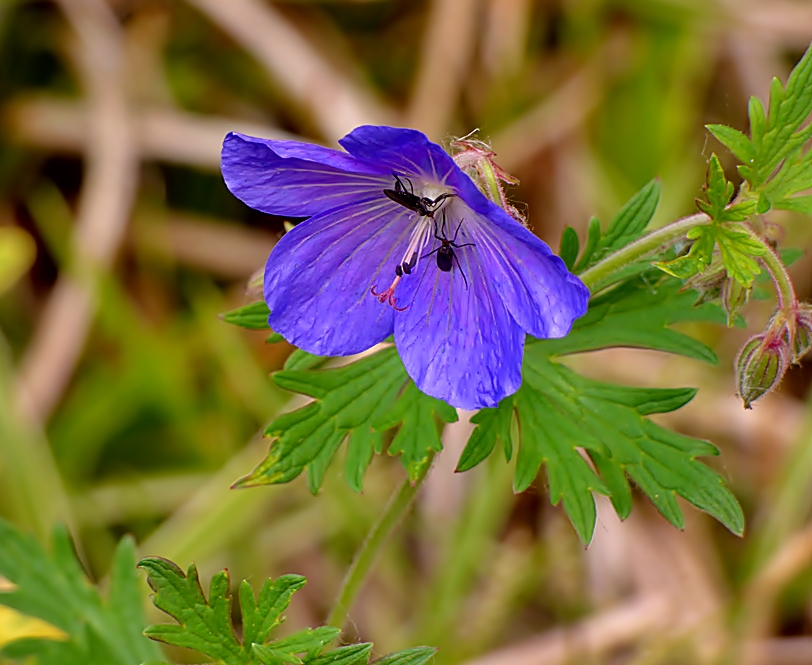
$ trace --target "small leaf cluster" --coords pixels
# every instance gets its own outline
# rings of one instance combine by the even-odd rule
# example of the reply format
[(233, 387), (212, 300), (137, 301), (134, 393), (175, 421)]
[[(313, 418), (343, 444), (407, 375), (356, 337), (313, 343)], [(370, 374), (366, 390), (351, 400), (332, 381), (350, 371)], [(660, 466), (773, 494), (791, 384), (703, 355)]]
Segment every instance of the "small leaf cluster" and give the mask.
[(757, 210), (761, 215), (773, 208), (797, 211), (812, 214), (812, 196), (797, 194), (812, 188), (812, 154), (807, 145), (812, 137), (812, 126), (807, 122), (812, 112), (812, 45), (791, 72), (785, 87), (776, 77), (771, 84), (768, 114), (759, 98), (752, 97), (749, 104), (750, 138), (734, 128), (719, 124), (707, 125), (708, 130), (742, 162), (737, 169), (746, 182), (745, 194), (757, 202)]
[[(694, 305), (695, 295), (681, 289), (681, 282), (653, 269), (647, 260), (626, 269), (623, 283), (592, 298), (588, 313), (576, 322), (570, 335), (556, 340), (527, 340), (521, 389), (494, 409), (483, 409), (471, 419), (476, 426), (459, 462), (458, 471), (466, 471), (486, 459), (500, 443), (509, 461), (516, 453), (515, 492), (525, 491), (545, 467), (552, 503), (562, 503), (583, 542), (590, 542), (595, 522), (594, 492), (608, 495), (623, 518), (631, 508), (631, 482), (638, 486), (673, 524), (682, 528), (684, 523), (677, 496), (712, 514), (735, 533), (743, 532), (742, 510), (720, 477), (696, 458), (718, 453), (710, 443), (673, 433), (647, 419), (649, 415), (676, 410), (691, 400), (696, 391), (631, 388), (591, 380), (566, 367), (560, 360), (569, 355), (613, 347), (655, 349), (713, 363), (717, 356), (702, 343), (670, 327), (675, 323), (693, 321), (725, 322), (724, 312), (714, 304)], [(363, 476), (375, 453), (399, 454), (413, 482), (424, 472), (432, 453), (441, 449), (439, 426), (457, 420), (455, 409), (420, 392), (409, 379), (395, 349), (391, 346), (345, 366), (335, 368), (288, 366), (273, 376), (279, 386), (313, 399), (309, 404), (275, 419), (265, 430), (273, 440), (267, 458), (237, 486), (286, 483), (306, 470), (310, 489), (317, 492), (327, 468), (343, 442), (347, 441), (344, 474), (350, 486), (360, 491)], [(577, 271), (639, 237), (652, 219), (659, 197), (659, 184), (654, 180), (633, 197), (610, 222), (605, 233), (592, 231), (580, 258), (577, 238), (565, 233), (562, 255)], [(724, 210), (727, 187), (716, 180), (708, 203)]]
[[(565, 227), (560, 243), (559, 254), (569, 269), (577, 274), (582, 272), (606, 256), (629, 244), (641, 236), (653, 217), (659, 202), (660, 190), (659, 181), (655, 179), (650, 182), (631, 198), (614, 216), (603, 233), (599, 218), (594, 217), (590, 220), (586, 243), (580, 252), (578, 235), (572, 227)], [(623, 275), (631, 276), (649, 267), (648, 261), (630, 266)]]
[(708, 164), (707, 181), (704, 200), (697, 199), (697, 207), (709, 217), (710, 224), (696, 226), (688, 232), (687, 239), (694, 241), (688, 254), (666, 262), (653, 262), (656, 267), (678, 278), (687, 279), (704, 272), (714, 259), (716, 249), (726, 274), (746, 289), (750, 289), (755, 279), (761, 272), (757, 259), (767, 251), (763, 243), (741, 224), (756, 212), (756, 200), (746, 200), (730, 203), (735, 188), (726, 178), (718, 157), (713, 153)]
[(161, 660), (161, 650), (141, 633), (146, 624), (141, 605), (142, 597), (135, 563), (134, 544), (131, 538), (124, 538), (119, 544), (114, 557), (108, 594), (105, 599), (88, 581), (77, 558), (67, 532), (61, 527), (54, 532), (52, 552), (46, 551), (33, 536), (24, 533), (0, 518), (0, 575), (11, 583), (11, 589), (0, 592), (0, 604), (41, 620), (61, 631), (60, 639), (29, 638), (9, 643), (0, 653), (11, 659), (23, 659), (34, 656), (40, 665), (130, 665)]
[[(242, 618), (242, 639), (238, 638), (232, 623), (230, 581), (227, 571), (220, 571), (210, 581), (208, 598), (204, 595), (195, 564), (191, 565), (186, 574), (174, 563), (162, 558), (150, 557), (141, 560), (137, 565), (147, 571), (149, 583), (154, 592), (153, 601), (154, 605), (175, 619), (178, 624), (155, 624), (146, 629), (145, 634), (155, 640), (171, 645), (195, 650), (219, 665), (367, 665), (372, 652), (372, 643), (347, 644), (331, 650), (324, 649), (342, 633), (340, 629), (327, 626), (308, 628), (278, 639), (272, 639), (271, 634), (284, 620), (283, 614), (295, 592), (304, 586), (306, 578), (296, 575), (285, 575), (273, 580), (266, 580), (257, 597), (246, 580), (239, 586), (239, 601)], [(419, 647), (394, 653), (375, 661), (375, 665), (424, 665), (436, 651), (429, 647)]]
[(255, 470), (234, 484), (239, 487), (290, 482), (306, 469), (309, 488), (314, 493), (318, 492), (326, 471), (342, 442), (348, 438), (346, 477), (352, 488), (360, 492), (364, 474), (375, 453), (382, 454), (385, 448), (384, 433), (392, 428), (398, 430), (388, 446), (389, 454), (399, 456), (411, 479), (415, 481), (426, 468), (432, 452), (442, 449), (437, 420), (447, 423), (457, 421), (457, 411), (445, 403), (422, 393), (410, 381), (394, 348), (391, 347), (343, 367), (324, 370), (297, 364), (274, 374), (273, 379), (280, 387), (314, 398), (310, 404), (277, 418), (266, 427), (265, 436), (275, 439), (267, 457)]

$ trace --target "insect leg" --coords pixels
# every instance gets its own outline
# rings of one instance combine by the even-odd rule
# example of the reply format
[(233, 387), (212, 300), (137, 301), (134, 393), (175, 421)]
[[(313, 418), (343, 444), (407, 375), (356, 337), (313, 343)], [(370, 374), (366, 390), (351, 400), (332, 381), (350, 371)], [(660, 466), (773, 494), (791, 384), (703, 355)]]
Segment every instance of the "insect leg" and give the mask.
[(465, 273), (458, 258), (455, 253), (454, 255), (452, 252), (453, 261), (454, 259), (457, 263), (457, 267), (458, 267), (463, 278), (466, 289), (467, 291), (468, 287), (468, 284), (467, 279), (465, 275)]

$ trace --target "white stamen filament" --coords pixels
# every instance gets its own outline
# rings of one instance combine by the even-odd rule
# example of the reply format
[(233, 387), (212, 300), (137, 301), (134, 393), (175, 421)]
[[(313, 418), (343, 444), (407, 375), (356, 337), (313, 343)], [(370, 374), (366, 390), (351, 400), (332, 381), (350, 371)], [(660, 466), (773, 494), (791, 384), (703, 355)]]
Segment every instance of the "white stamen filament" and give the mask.
[(401, 264), (408, 264), (416, 252), (417, 260), (413, 266), (409, 266), (414, 270), (425, 248), (432, 236), (432, 224), (433, 220), (430, 216), (420, 217), (416, 226), (411, 235), (409, 243), (402, 259)]

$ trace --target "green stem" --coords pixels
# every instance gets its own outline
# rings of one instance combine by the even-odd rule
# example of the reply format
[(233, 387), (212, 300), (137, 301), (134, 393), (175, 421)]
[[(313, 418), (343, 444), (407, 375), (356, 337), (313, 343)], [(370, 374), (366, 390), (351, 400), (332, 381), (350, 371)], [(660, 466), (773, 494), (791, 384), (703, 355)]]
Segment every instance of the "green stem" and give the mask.
[(765, 267), (770, 274), (775, 286), (778, 297), (778, 303), (779, 307), (786, 315), (794, 318), (797, 308), (797, 300), (791, 280), (786, 268), (774, 250), (754, 234), (752, 236), (764, 244), (766, 251), (760, 258)]
[(424, 480), (436, 454), (430, 452), (423, 471), (413, 485), (407, 478), (391, 498), (383, 513), (366, 538), (346, 575), (334, 605), (327, 619), (327, 625), (337, 628), (343, 629), (350, 609), (368, 576), (380, 552), (392, 533), (407, 511)]
[(579, 275), (580, 278), (592, 293), (612, 285), (612, 275), (631, 263), (647, 256), (659, 248), (668, 246), (680, 238), (685, 236), (692, 228), (709, 223), (710, 219), (704, 213), (698, 213), (693, 215), (677, 220), (644, 236), (603, 259)]

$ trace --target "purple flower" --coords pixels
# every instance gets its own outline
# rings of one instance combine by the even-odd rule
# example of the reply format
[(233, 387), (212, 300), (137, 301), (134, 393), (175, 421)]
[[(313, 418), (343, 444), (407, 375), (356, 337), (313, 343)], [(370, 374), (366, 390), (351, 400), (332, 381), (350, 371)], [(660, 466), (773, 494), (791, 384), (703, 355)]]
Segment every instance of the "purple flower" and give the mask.
[(222, 174), (231, 192), (253, 208), (273, 215), (310, 216), (281, 238), (268, 259), (264, 280), (264, 295), (270, 310), (269, 325), (293, 344), (316, 355), (349, 355), (364, 351), (392, 335), (407, 372), (422, 391), (463, 409), (491, 407), (520, 388), (525, 333), (542, 339), (567, 335), (574, 320), (585, 313), (590, 292), (546, 245), (487, 198), (441, 147), (416, 130), (379, 126), (361, 126), (339, 141), (346, 152), (298, 142), (269, 140), (232, 133), (225, 138), (222, 155)]

